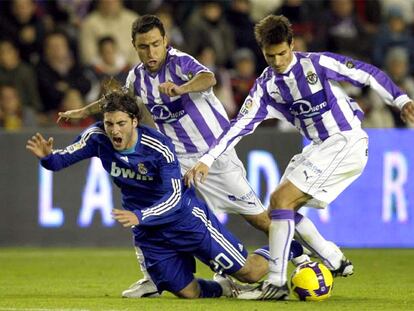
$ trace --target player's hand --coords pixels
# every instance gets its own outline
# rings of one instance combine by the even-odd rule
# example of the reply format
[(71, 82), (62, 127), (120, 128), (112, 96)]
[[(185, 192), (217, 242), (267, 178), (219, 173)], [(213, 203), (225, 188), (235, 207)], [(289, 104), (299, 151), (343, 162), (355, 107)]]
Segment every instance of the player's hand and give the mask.
[(401, 111), (401, 117), (402, 119), (405, 123), (414, 124), (414, 104), (412, 101), (404, 105)]
[(134, 213), (130, 211), (117, 209), (113, 209), (111, 215), (112, 213), (112, 218), (116, 220), (124, 226), (122, 227), (131, 227), (139, 224), (139, 221), (137, 217)]
[(58, 123), (63, 119), (66, 121), (70, 119), (83, 119), (89, 116), (87, 109), (83, 108), (79, 108), (81, 109), (70, 110), (63, 112), (59, 112), (58, 115), (57, 123)]
[(183, 89), (181, 87), (170, 81), (162, 83), (161, 83), (158, 88), (160, 93), (162, 93), (167, 95), (170, 97), (178, 96), (183, 94), (185, 93)]
[(26, 149), (30, 150), (33, 154), (39, 158), (42, 158), (52, 153), (53, 145), (53, 138), (51, 137), (46, 141), (44, 137), (39, 133), (37, 133), (29, 139), (26, 144)]
[(199, 181), (203, 184), (206, 179), (209, 171), (209, 167), (205, 164), (202, 162), (198, 161), (192, 168), (185, 173), (184, 177), (184, 181), (187, 186), (190, 187), (193, 182), (196, 187), (198, 185), (198, 181)]

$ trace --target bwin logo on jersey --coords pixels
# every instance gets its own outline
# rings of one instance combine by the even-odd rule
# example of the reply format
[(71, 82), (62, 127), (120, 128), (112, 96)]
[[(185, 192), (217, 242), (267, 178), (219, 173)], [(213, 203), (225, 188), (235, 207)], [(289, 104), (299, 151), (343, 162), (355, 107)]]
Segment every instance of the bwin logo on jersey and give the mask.
[(167, 106), (163, 105), (155, 105), (150, 109), (155, 121), (159, 120), (163, 120), (167, 122), (167, 123), (176, 121), (182, 116), (186, 113), (182, 110), (172, 113)]
[(139, 174), (130, 169), (117, 167), (116, 163), (112, 161), (110, 175), (114, 177), (119, 177), (122, 175), (123, 178), (135, 179), (137, 180), (148, 181), (152, 181), (154, 177), (150, 176), (147, 176)]
[(327, 102), (325, 101), (321, 103), (314, 106), (308, 101), (304, 100), (299, 100), (294, 102), (290, 108), (290, 110), (291, 114), (297, 117), (304, 117), (309, 118), (319, 114), (327, 105)]

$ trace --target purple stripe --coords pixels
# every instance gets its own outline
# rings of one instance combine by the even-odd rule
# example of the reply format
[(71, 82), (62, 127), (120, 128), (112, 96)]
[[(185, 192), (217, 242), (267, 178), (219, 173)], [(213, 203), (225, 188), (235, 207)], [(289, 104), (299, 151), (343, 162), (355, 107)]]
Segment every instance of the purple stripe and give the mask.
[(297, 212), (295, 212), (294, 217), (295, 225), (299, 225), (298, 224), (304, 217), (304, 216)]
[(347, 121), (344, 115), (339, 106), (337, 98), (333, 94), (330, 86), (326, 85), (325, 88), (328, 100), (328, 104), (331, 105), (331, 110), (333, 117), (341, 131), (351, 130), (352, 129), (350, 125)]
[(153, 94), (153, 90), (152, 85), (150, 81), (149, 75), (148, 74), (144, 74), (144, 83), (147, 89), (146, 92), (147, 94), (146, 98), (147, 96), (148, 105), (151, 106), (155, 103)]
[(185, 109), (186, 113), (190, 116), (194, 123), (197, 127), (201, 135), (207, 144), (210, 146), (214, 143), (215, 139), (215, 137), (211, 130), (196, 106), (188, 94), (182, 95), (183, 102), (183, 106)]
[(294, 218), (294, 212), (293, 210), (281, 209), (275, 209), (270, 211), (270, 215), (272, 220), (281, 219), (289, 220), (293, 220)]
[[(160, 84), (165, 82), (166, 80), (166, 67), (168, 67), (164, 64), (161, 68), (161, 70), (158, 75), (159, 81)], [(160, 92), (160, 96), (163, 104), (164, 103), (171, 102), (171, 98), (167, 95), (163, 93)]]
[(360, 121), (362, 121), (364, 117), (364, 115), (363, 111), (356, 109), (358, 110), (354, 110), (354, 114), (357, 116)]
[(164, 124), (160, 123), (155, 123), (155, 124), (160, 132), (162, 133), (166, 136), (167, 136), (166, 133), (165, 129)]
[(277, 75), (276, 77), (276, 84), (278, 87), (281, 93), (281, 97), (288, 103), (290, 102), (294, 102), (294, 100), (292, 96), (289, 88), (285, 82), (282, 78), (278, 79), (277, 80)]
[(282, 260), (282, 275), (286, 275), (287, 272), (285, 271), (287, 266), (289, 253), (290, 249), (291, 241), (292, 243), (293, 234), (291, 234), (292, 229), (291, 228), (291, 223), (292, 222), (288, 221), (288, 232), (284, 247), (283, 251)]
[(140, 83), (141, 77), (141, 73), (138, 64), (138, 66), (135, 67), (134, 72), (136, 77), (134, 83), (134, 94), (137, 96), (141, 97), (141, 87)]
[(323, 119), (321, 115), (311, 118), (313, 119), (314, 125), (317, 130), (319, 139), (323, 141), (329, 137), (329, 134), (324, 124), (323, 123)]
[(303, 119), (299, 119), (300, 124), (303, 134), (307, 138), (310, 140), (312, 140), (312, 138), (311, 138), (306, 126), (306, 125)]
[(180, 142), (182, 142), (187, 153), (197, 153), (198, 151), (197, 147), (194, 144), (183, 127), (182, 126), (179, 121), (172, 123), (171, 125), (173, 128)]
[(229, 127), (230, 123), (228, 119), (222, 116), (214, 107), (207, 98), (206, 100), (213, 112), (213, 113), (218, 121), (221, 128), (223, 130)]

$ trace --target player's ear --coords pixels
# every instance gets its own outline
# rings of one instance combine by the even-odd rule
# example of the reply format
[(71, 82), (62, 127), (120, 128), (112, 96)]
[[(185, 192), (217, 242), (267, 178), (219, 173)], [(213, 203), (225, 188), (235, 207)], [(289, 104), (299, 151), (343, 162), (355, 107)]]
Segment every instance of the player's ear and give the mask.
[(137, 118), (133, 118), (132, 123), (132, 124), (135, 129), (138, 125), (138, 121)]

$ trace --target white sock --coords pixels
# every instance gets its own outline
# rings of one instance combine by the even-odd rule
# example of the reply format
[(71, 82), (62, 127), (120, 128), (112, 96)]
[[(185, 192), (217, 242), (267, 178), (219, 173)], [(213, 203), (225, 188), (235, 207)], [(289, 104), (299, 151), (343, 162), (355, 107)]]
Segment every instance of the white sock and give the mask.
[(145, 279), (152, 280), (146, 268), (145, 263), (144, 256), (141, 250), (138, 246), (135, 246), (136, 254), (140, 267), (141, 271), (143, 274)]
[(319, 232), (313, 223), (310, 219), (296, 212), (295, 215), (295, 239), (299, 241), (302, 245), (312, 251), (312, 253), (319, 257), (328, 268), (332, 270), (335, 270), (339, 268), (343, 254), (340, 250), (335, 244), (331, 242), (326, 240)]
[(270, 254), (269, 267), (268, 281), (274, 285), (281, 286), (287, 283), (287, 268), (291, 242), (293, 238), (295, 229), (294, 228), (294, 211), (290, 210), (280, 210), (272, 210), (270, 214), (271, 216), (271, 222), (269, 230), (269, 250)]

